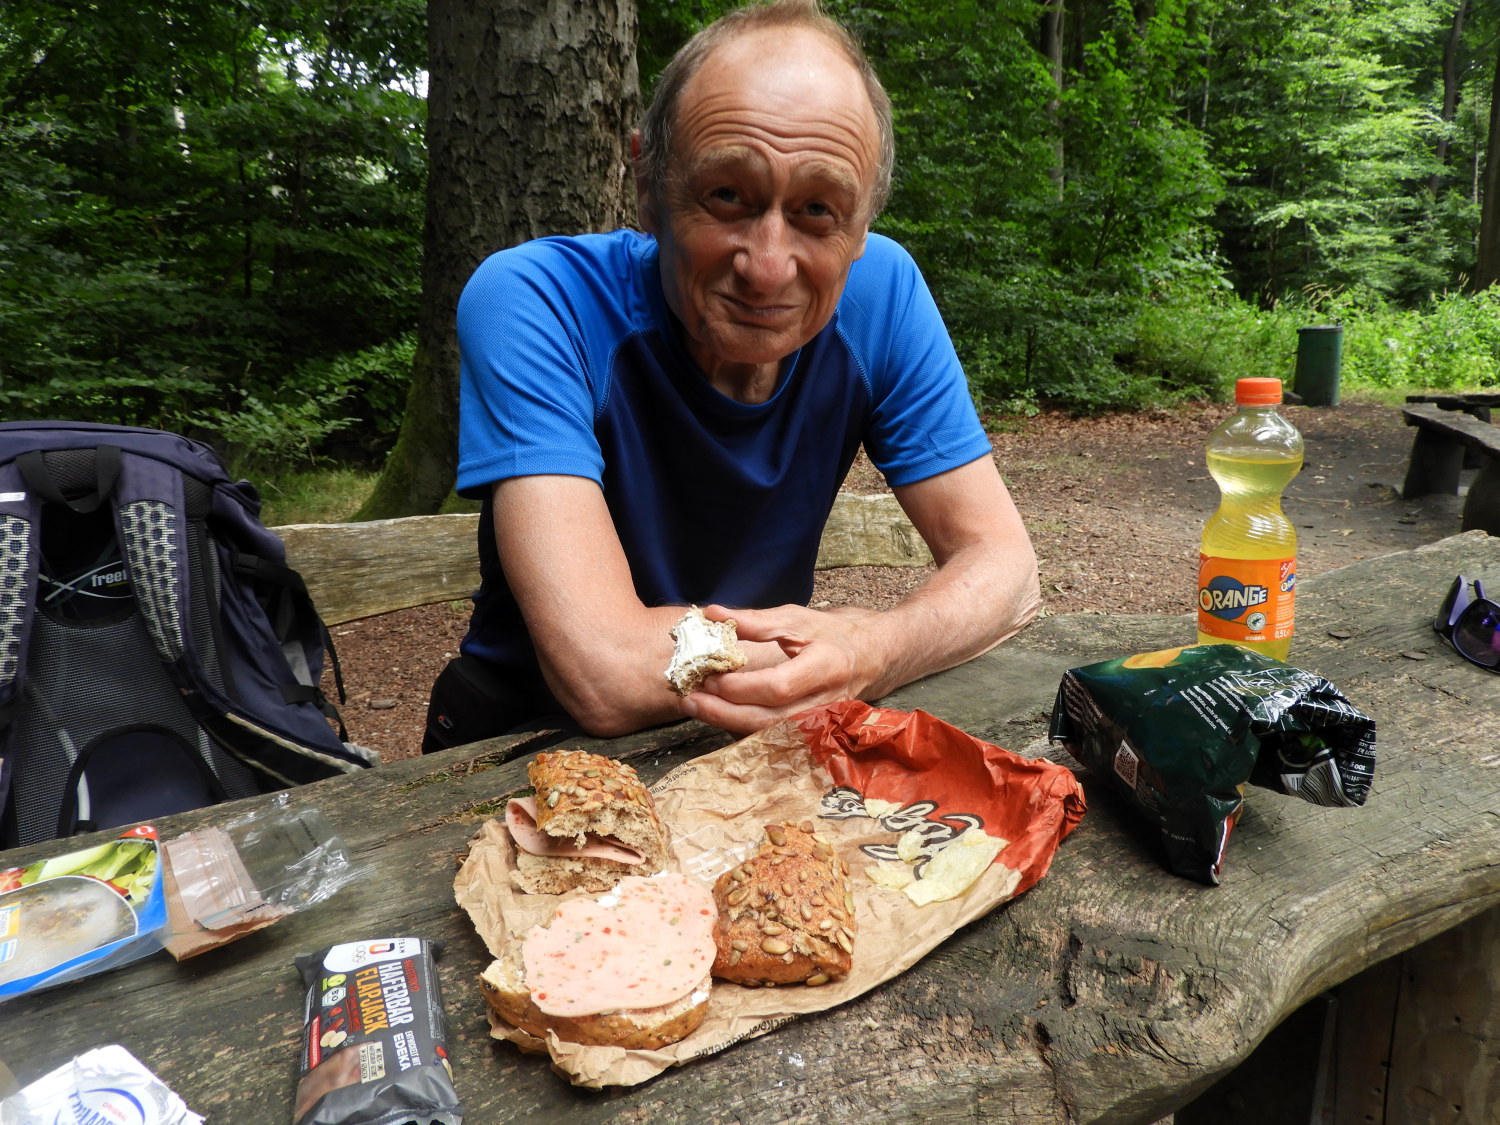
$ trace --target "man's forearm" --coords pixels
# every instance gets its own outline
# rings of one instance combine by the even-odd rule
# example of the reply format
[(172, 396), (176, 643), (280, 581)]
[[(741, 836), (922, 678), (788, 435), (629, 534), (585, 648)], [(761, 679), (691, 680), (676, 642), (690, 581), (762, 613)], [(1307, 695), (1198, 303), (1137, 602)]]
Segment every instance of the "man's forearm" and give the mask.
[(924, 676), (964, 663), (1010, 637), (1035, 618), (1040, 606), (1040, 591), (1035, 557), (1028, 543), (1024, 551), (1013, 552), (1011, 557), (996, 558), (991, 550), (980, 550), (951, 557), (931, 577), (896, 606), (861, 621), (866, 634), (868, 666), (861, 671), (866, 684), (859, 697), (870, 701)]

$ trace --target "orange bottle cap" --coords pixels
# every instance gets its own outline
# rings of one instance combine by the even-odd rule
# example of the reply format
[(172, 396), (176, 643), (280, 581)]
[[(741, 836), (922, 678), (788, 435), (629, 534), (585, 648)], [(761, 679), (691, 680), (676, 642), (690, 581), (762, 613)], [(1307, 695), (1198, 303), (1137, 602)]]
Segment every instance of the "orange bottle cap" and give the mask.
[(1275, 405), (1283, 401), (1282, 382), (1279, 378), (1254, 377), (1256, 378), (1242, 378), (1237, 381), (1235, 399), (1238, 405)]

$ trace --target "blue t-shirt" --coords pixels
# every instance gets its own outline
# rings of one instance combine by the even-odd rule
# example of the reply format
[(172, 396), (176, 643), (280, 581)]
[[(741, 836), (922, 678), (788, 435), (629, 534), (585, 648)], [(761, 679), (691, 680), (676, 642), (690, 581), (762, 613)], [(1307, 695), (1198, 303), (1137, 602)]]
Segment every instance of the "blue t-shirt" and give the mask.
[[(645, 605), (710, 603), (759, 608), (808, 601), (823, 525), (860, 444), (893, 486), (920, 481), (989, 454), (990, 447), (939, 313), (911, 257), (893, 241), (871, 233), (829, 324), (786, 363), (779, 386), (764, 404), (741, 404), (714, 389), (686, 354), (661, 290), (656, 240), (624, 230), (602, 235), (539, 239), (492, 255), (477, 269), (460, 298), (457, 323), (462, 360), (458, 488), (462, 495), (487, 500), (493, 483), (516, 476), (558, 474), (585, 477), (600, 483), (640, 596)], [(478, 536), (482, 583), (462, 651), (498, 664), (507, 675), (541, 684), (534, 651), (498, 561), (489, 503), (485, 503)]]

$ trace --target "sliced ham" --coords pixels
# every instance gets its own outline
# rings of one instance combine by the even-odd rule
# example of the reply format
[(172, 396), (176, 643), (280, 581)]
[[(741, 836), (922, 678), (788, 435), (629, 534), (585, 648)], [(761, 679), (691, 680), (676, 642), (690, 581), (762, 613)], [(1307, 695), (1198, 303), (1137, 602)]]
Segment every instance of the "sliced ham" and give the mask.
[(505, 822), (513, 840), (518, 848), (533, 855), (551, 857), (577, 857), (600, 858), (636, 866), (644, 862), (643, 854), (609, 837), (589, 834), (583, 845), (578, 845), (574, 837), (554, 837), (537, 828), (535, 799), (531, 797), (512, 798), (507, 804)]
[(628, 876), (611, 892), (596, 899), (579, 898), (561, 904), (549, 925), (533, 927), (521, 948), (526, 985), (537, 1008), (555, 1016), (579, 1016), (629, 1009), (655, 1008), (685, 997), (705, 979), (716, 953), (713, 932), (717, 909), (708, 889), (678, 873), (650, 877)]

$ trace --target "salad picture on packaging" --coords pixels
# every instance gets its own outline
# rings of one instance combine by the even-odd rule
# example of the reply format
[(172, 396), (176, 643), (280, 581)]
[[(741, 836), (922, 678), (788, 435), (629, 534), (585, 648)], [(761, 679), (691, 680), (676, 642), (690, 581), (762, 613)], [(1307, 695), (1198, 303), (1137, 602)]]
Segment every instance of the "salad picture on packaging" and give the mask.
[(167, 923), (157, 833), (151, 825), (129, 829), (114, 841), (0, 872), (0, 1001), (113, 968), (147, 955), (162, 947), (159, 938)]
[(1159, 831), (1170, 871), (1201, 882), (1217, 885), (1230, 835), (1242, 809), (1245, 784), (1295, 796), (1314, 805), (1352, 807), (1364, 805), (1374, 777), (1376, 723), (1356, 709), (1329, 680), (1240, 645), (1210, 644), (1131, 655), (1068, 670), (1058, 690), (1048, 735), (1095, 775), (1106, 779)]

